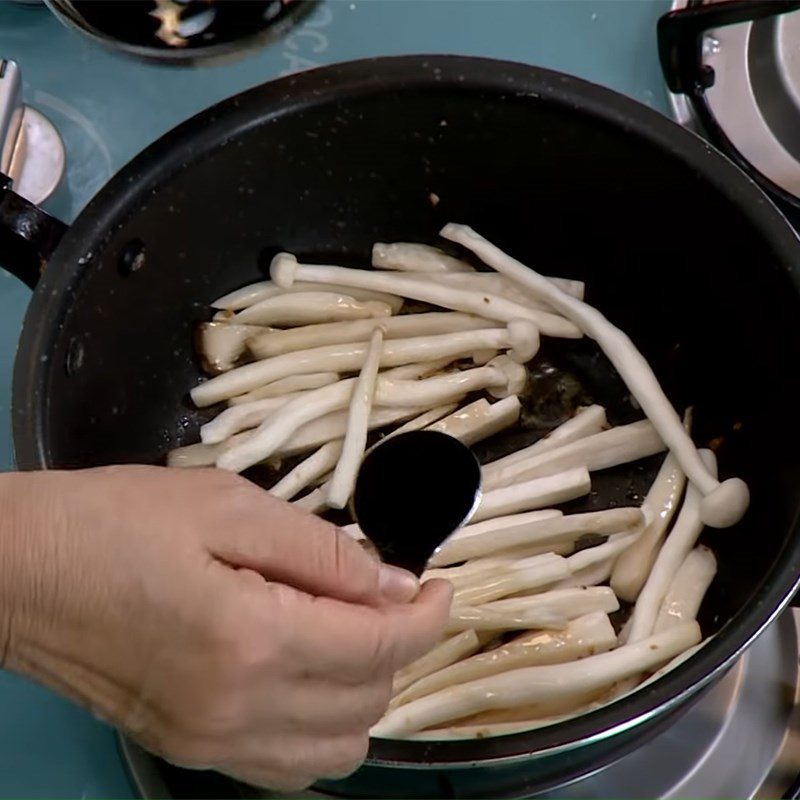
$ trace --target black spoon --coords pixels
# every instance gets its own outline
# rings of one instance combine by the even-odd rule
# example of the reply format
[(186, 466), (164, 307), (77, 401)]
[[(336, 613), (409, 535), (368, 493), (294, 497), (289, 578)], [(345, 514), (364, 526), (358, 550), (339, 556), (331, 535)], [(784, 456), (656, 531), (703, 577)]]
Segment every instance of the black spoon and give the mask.
[(481, 469), (471, 450), (456, 439), (443, 433), (431, 431), (416, 431), (390, 437), (367, 453), (360, 468), (351, 503), (351, 510), (364, 535), (372, 541), (384, 562), (407, 570), (419, 576), (432, 556), (445, 540), (472, 516), (480, 500)]

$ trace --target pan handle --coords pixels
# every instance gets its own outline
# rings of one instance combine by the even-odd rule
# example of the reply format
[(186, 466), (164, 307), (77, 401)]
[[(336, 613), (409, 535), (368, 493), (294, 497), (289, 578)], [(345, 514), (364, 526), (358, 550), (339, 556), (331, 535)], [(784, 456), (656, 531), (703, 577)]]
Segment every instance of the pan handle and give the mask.
[(44, 267), (60, 241), (68, 226), (56, 218), (48, 214), (13, 191), (11, 178), (0, 172), (0, 265), (18, 278), (31, 288), (35, 288)]

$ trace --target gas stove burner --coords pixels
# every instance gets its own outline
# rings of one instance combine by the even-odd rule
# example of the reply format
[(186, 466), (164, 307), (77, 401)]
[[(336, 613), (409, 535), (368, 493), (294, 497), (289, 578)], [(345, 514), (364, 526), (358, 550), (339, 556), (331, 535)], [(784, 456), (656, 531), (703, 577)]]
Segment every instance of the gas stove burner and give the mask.
[[(681, 718), (656, 738), (617, 761), (567, 786), (551, 788), (545, 796), (564, 800), (600, 798), (714, 798), (795, 797), (785, 792), (800, 771), (800, 749), (796, 740), (800, 729), (797, 612), (788, 611), (772, 624), (729, 673)], [(135, 784), (144, 798), (204, 798), (233, 797), (269, 800), (283, 795), (258, 791), (213, 773), (195, 772), (166, 765), (123, 738), (122, 749)], [(439, 796), (456, 798), (470, 795), (450, 782), (445, 782), (448, 791)], [(536, 769), (535, 760), (519, 768), (521, 787)], [(292, 793), (293, 798), (319, 798), (332, 796), (318, 792)], [(461, 780), (465, 788), (469, 782), (469, 769)], [(484, 776), (480, 781), (483, 788), (489, 786)], [(505, 796), (524, 797), (523, 793)]]
[(678, 122), (699, 132), (727, 154), (784, 207), (791, 210), (795, 219), (800, 212), (800, 141), (796, 135), (800, 115), (800, 61), (798, 47), (800, 40), (800, 3), (787, 0), (722, 0), (674, 0), (672, 11), (659, 22), (659, 46), (662, 65), (670, 90), (670, 99), (674, 115)]

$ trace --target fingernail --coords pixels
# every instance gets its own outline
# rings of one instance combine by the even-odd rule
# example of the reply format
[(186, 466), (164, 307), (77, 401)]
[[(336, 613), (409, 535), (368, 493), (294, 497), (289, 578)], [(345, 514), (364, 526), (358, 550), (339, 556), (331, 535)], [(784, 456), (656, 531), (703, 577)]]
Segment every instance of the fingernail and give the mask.
[(387, 600), (398, 603), (407, 603), (414, 599), (418, 593), (420, 588), (419, 580), (411, 573), (403, 569), (382, 563), (379, 573), (379, 589), (383, 597)]

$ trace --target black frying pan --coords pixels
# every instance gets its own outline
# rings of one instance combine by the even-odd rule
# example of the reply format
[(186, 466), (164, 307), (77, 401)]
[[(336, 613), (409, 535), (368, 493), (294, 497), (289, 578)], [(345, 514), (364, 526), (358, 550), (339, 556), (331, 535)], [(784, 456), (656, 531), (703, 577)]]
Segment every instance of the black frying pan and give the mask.
[[(541, 730), (480, 741), (434, 743), (373, 741), (368, 766), (354, 778), (328, 788), (341, 794), (406, 796), (524, 794), (587, 771), (640, 743), (720, 674), (792, 597), (800, 570), (800, 540), (796, 523), (800, 477), (800, 434), (793, 409), (800, 357), (799, 246), (793, 231), (756, 186), (707, 144), (650, 110), (605, 89), (557, 73), (506, 63), (454, 57), (377, 59), (328, 68), (258, 87), (202, 113), (158, 141), (112, 179), (56, 245), (56, 225), (3, 191), (0, 203), (5, 242), (17, 249), (7, 266), (32, 282), (37, 258), (49, 256), (26, 317), (16, 365), (13, 410), (16, 453), (20, 468), (74, 467), (123, 462), (160, 462), (169, 448), (195, 441), (203, 414), (191, 409), (186, 393), (201, 374), (192, 350), (192, 326), (209, 315), (208, 300), (260, 276), (273, 253), (282, 248), (306, 257), (364, 266), (374, 240), (435, 240), (439, 227), (448, 220), (466, 222), (545, 273), (587, 279), (588, 299), (628, 332), (651, 362), (676, 406), (696, 406), (696, 441), (717, 447), (722, 476), (739, 475), (751, 484), (753, 502), (747, 517), (734, 529), (708, 532), (703, 539), (718, 554), (719, 572), (702, 608), (701, 623), (716, 639), (679, 668), (644, 691), (591, 714)], [(557, 423), (570, 403), (591, 399), (607, 404), (614, 422), (637, 417), (622, 386), (590, 342), (550, 344), (545, 354), (568, 379), (531, 401), (529, 438)], [(631, 503), (658, 463), (625, 468), (599, 477), (597, 503)], [(510, 443), (487, 443), (496, 452)]]

